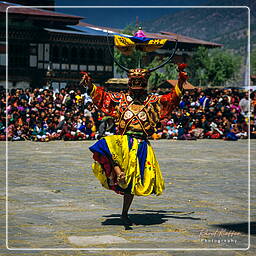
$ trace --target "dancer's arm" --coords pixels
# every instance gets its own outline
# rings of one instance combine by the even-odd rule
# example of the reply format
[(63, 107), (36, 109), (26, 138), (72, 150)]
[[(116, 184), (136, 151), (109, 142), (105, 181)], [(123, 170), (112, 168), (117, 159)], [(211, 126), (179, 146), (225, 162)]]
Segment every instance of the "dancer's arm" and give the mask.
[(92, 82), (92, 78), (85, 72), (83, 72), (83, 76), (81, 82), (80, 80), (80, 85), (81, 85), (89, 90), (88, 91), (92, 99), (94, 104), (102, 111), (106, 114), (113, 117), (116, 117), (117, 113), (117, 105), (119, 102), (121, 98), (121, 94), (120, 93), (116, 93), (106, 92), (104, 88), (103, 87), (99, 87), (93, 84)]
[(171, 92), (160, 97), (161, 109), (161, 116), (162, 118), (166, 116), (171, 113), (172, 110), (179, 104), (183, 91), (183, 87), (186, 82), (188, 78), (187, 74), (184, 70), (184, 68), (188, 65), (184, 64), (180, 64), (178, 67), (179, 75), (178, 81), (174, 88), (172, 88)]

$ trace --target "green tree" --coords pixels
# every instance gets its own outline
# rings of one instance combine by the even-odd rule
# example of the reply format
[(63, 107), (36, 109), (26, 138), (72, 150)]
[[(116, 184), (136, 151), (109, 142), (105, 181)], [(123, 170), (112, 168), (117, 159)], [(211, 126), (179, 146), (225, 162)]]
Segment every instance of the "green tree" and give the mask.
[[(126, 55), (122, 54), (119, 50), (115, 49), (114, 54), (115, 58), (118, 62), (120, 64), (125, 67), (129, 69), (138, 68), (143, 59), (143, 58), (145, 55), (145, 53), (135, 49), (131, 55)], [(115, 65), (116, 70), (119, 74), (123, 75), (127, 74), (119, 66)]]
[[(155, 71), (151, 73), (151, 75), (149, 79), (149, 83), (148, 85), (149, 89), (156, 88), (163, 82), (166, 80), (173, 79), (177, 79), (178, 75), (178, 73), (176, 69), (176, 65), (172, 63), (168, 63), (162, 68)], [(159, 65), (164, 62), (167, 58), (167, 57), (161, 60), (157, 55), (153, 60), (147, 67), (148, 68), (153, 68)]]
[(208, 71), (209, 73), (209, 81), (210, 85), (225, 85), (226, 82), (232, 79), (236, 79), (238, 76), (240, 68), (241, 61), (240, 57), (234, 55), (226, 51), (222, 51), (221, 49), (215, 49), (211, 51), (210, 50), (209, 56), (210, 54), (210, 64), (211, 64)]
[(209, 50), (203, 47), (199, 47), (192, 57), (189, 63), (188, 68), (189, 72), (190, 80), (194, 85), (199, 86), (223, 86), (227, 82), (233, 79), (236, 79), (239, 73), (241, 62), (241, 58), (221, 49), (215, 49)]
[(209, 69), (210, 61), (209, 55), (207, 49), (203, 47), (199, 47), (192, 57), (188, 64), (188, 67), (190, 79), (193, 84), (200, 86), (208, 83), (208, 74), (207, 70)]
[(253, 49), (250, 56), (251, 62), (251, 74), (256, 75), (256, 48), (254, 49)]
[(134, 34), (136, 30), (137, 30), (135, 25), (131, 24), (130, 24), (126, 26), (122, 31), (123, 34), (132, 35)]

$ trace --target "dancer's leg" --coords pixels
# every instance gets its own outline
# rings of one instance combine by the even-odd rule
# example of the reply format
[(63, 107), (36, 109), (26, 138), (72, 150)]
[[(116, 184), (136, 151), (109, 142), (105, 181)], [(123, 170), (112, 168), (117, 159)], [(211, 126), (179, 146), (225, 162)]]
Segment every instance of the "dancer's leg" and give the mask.
[(125, 224), (131, 225), (133, 224), (131, 220), (128, 217), (128, 212), (129, 210), (134, 197), (134, 195), (130, 194), (124, 194), (123, 201), (123, 205), (122, 214), (121, 218)]

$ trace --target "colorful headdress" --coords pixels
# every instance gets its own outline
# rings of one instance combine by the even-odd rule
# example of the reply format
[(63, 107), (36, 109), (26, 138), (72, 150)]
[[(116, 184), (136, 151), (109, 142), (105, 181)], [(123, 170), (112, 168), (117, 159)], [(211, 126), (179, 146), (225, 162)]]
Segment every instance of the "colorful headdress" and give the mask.
[[(168, 59), (161, 64), (156, 67), (148, 69), (139, 68), (133, 69), (129, 69), (123, 66), (116, 60), (111, 51), (109, 42), (108, 37), (108, 33), (107, 36), (109, 51), (115, 63), (123, 70), (128, 73), (127, 74), (129, 79), (128, 84), (131, 88), (142, 87), (146, 88), (145, 87), (147, 86), (148, 78), (150, 77), (150, 73), (162, 67), (171, 61), (171, 60), (174, 56), (175, 53), (177, 49), (177, 46), (178, 40), (175, 40), (175, 44), (174, 49), (172, 53)], [(166, 39), (165, 42), (167, 41)]]

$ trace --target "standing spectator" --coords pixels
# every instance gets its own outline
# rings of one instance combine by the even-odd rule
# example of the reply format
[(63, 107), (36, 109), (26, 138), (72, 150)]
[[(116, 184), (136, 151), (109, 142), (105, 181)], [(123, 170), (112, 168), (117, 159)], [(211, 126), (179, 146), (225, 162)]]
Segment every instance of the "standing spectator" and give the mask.
[(241, 109), (241, 113), (245, 116), (247, 116), (249, 110), (249, 106), (248, 93), (246, 93), (242, 96), (244, 97), (240, 100), (239, 105)]

